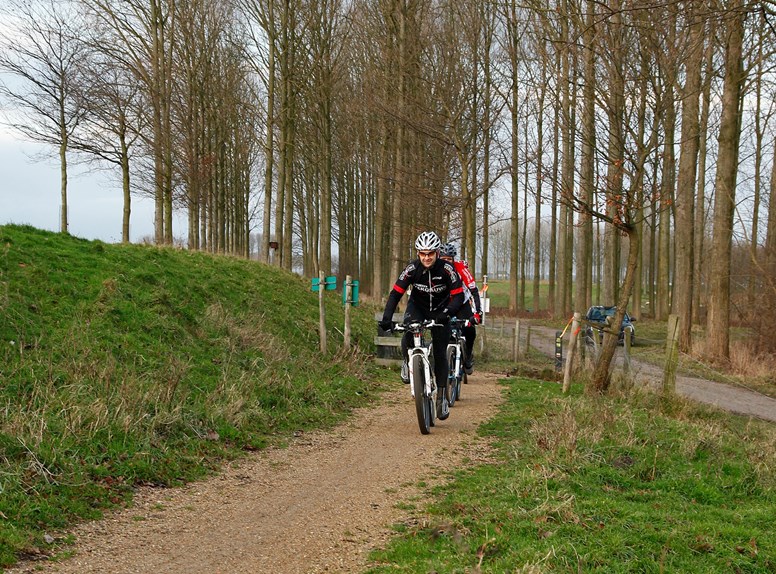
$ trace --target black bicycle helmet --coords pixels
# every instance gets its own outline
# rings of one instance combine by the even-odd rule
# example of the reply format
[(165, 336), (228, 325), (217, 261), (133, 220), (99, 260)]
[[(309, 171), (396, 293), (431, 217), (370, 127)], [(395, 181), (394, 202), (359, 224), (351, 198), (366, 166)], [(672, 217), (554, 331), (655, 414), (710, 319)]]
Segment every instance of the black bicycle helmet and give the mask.
[(420, 234), (417, 238), (415, 244), (415, 249), (418, 251), (430, 251), (439, 250), (441, 246), (441, 241), (436, 233), (431, 231), (427, 231)]

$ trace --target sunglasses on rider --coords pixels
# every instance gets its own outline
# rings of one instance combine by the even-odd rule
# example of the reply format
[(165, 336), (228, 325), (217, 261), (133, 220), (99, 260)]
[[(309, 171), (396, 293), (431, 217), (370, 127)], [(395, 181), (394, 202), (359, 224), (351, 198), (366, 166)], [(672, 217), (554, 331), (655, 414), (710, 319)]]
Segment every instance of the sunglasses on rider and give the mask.
[(431, 257), (436, 254), (436, 251), (418, 251), (419, 258), (420, 257), (425, 257), (423, 258)]

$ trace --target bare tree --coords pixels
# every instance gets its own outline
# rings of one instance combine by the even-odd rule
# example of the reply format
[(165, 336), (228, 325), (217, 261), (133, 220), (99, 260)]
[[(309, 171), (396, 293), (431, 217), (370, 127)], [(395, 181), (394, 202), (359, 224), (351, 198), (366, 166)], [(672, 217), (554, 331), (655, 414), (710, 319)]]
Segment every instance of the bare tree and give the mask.
[(699, 143), (699, 118), (703, 48), (703, 32), (706, 25), (699, 13), (702, 9), (691, 1), (687, 7), (690, 30), (685, 67), (685, 82), (682, 92), (682, 114), (680, 159), (677, 182), (675, 216), (676, 227), (675, 234), (676, 270), (673, 285), (672, 310), (679, 318), (679, 347), (684, 353), (691, 349), (693, 272), (694, 248), (695, 190)]
[(722, 98), (722, 115), (718, 138), (718, 152), (714, 207), (714, 224), (712, 246), (712, 270), (710, 284), (709, 309), (707, 325), (707, 353), (710, 358), (724, 362), (729, 361), (730, 291), (730, 272), (733, 217), (736, 197), (736, 184), (740, 131), (740, 108), (744, 75), (742, 68), (745, 10), (741, 0), (733, 0), (729, 17), (723, 22), (726, 35), (724, 88)]
[(71, 139), (71, 147), (81, 153), (98, 161), (118, 167), (122, 188), (123, 202), (122, 225), (122, 242), (126, 243), (130, 241), (131, 194), (131, 161), (136, 143), (144, 128), (144, 119), (140, 110), (142, 106), (142, 95), (136, 83), (128, 72), (96, 52), (80, 90), (86, 113), (83, 120)]
[(0, 38), (0, 70), (7, 72), (13, 78), (7, 83), (0, 84), (0, 95), (12, 112), (7, 119), (10, 126), (29, 140), (53, 146), (57, 151), (60, 167), (60, 231), (68, 233), (68, 155), (71, 137), (86, 113), (79, 88), (88, 51), (87, 47), (78, 36), (84, 28), (72, 5), (51, 0), (31, 3), (20, 0), (8, 0), (4, 17), (14, 25), (3, 29), (4, 36)]

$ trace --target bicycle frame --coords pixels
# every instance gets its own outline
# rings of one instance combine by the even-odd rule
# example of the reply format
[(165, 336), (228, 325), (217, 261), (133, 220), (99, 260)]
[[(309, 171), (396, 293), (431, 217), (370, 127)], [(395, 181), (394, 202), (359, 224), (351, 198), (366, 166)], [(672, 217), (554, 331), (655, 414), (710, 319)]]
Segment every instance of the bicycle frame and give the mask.
[[(408, 364), (412, 365), (412, 358), (415, 356), (420, 356), (424, 367), (425, 380), (424, 391), (425, 396), (434, 398), (434, 407), (435, 403), (437, 388), (435, 380), (430, 358), (432, 351), (432, 342), (425, 343), (425, 331), (431, 327), (443, 326), (433, 320), (425, 320), (423, 321), (417, 321), (396, 325), (396, 331), (410, 331), (412, 334), (412, 345), (408, 350)], [(414, 371), (410, 367), (409, 372), (411, 396), (415, 399), (415, 388)]]
[[(434, 381), (433, 372), (430, 367), (431, 343), (426, 344), (424, 334), (425, 329), (438, 325), (434, 322), (423, 321), (425, 322), (414, 322), (402, 325), (397, 325), (397, 331), (408, 330), (412, 332), (412, 336), (413, 346), (408, 349), (408, 362), (412, 365), (412, 357), (416, 355), (420, 355), (424, 366), (425, 380), (425, 392), (426, 396), (431, 396), (436, 390), (436, 385), (432, 385), (432, 381)], [(414, 373), (412, 369), (409, 369), (411, 396), (415, 397)]]
[(455, 358), (454, 365), (450, 370), (448, 376), (448, 387), (451, 392), (451, 404), (457, 400), (460, 389), (460, 382), (463, 378), (463, 363), (465, 351), (466, 339), (460, 328), (471, 325), (469, 320), (460, 320), (455, 318), (451, 320), (452, 329), (451, 332), (451, 339), (448, 345), (448, 357), (452, 346)]

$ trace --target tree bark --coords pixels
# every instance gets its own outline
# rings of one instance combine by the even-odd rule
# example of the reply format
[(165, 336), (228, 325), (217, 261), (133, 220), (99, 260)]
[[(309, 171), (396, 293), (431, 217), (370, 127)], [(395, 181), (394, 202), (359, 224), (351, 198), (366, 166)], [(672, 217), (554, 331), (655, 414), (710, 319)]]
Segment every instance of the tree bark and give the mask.
[(677, 184), (675, 214), (675, 265), (676, 271), (673, 284), (672, 311), (679, 319), (679, 349), (683, 352), (689, 352), (691, 348), (692, 308), (694, 245), (694, 224), (695, 190), (699, 141), (699, 101), (701, 90), (701, 68), (703, 52), (703, 22), (690, 4), (689, 8), (691, 21), (689, 40), (689, 52), (685, 66), (685, 83), (682, 94), (681, 148)]
[(727, 36), (724, 68), (725, 72), (722, 99), (722, 112), (718, 140), (718, 154), (715, 190), (712, 248), (712, 255), (706, 352), (709, 358), (725, 363), (729, 362), (730, 292), (730, 283), (732, 228), (736, 194), (736, 181), (740, 132), (740, 118), (739, 109), (745, 75), (742, 68), (742, 59), (745, 13), (740, 0), (736, 0), (731, 7), (732, 12), (726, 23)]

